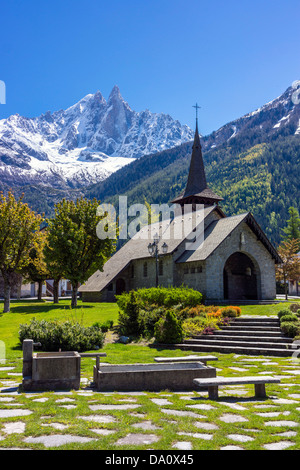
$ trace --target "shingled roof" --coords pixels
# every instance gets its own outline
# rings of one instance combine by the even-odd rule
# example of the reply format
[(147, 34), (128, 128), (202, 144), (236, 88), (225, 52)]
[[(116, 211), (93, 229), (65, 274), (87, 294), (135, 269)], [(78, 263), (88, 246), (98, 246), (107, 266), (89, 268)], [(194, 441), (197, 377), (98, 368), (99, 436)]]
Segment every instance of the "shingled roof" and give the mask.
[(198, 249), (185, 251), (176, 261), (176, 263), (181, 263), (206, 260), (215, 250), (232, 232), (235, 229), (243, 222), (247, 223), (248, 225), (270, 253), (276, 263), (281, 263), (282, 261), (279, 255), (262, 230), (250, 212), (239, 215), (223, 218), (213, 222), (208, 226), (204, 233), (204, 241)]

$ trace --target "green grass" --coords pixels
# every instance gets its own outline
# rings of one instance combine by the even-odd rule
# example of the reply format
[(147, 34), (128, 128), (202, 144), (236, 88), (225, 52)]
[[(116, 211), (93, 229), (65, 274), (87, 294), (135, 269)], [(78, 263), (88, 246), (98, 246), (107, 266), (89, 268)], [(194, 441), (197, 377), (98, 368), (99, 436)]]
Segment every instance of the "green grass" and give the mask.
[[(9, 359), (21, 356), (21, 347), (18, 336), (19, 324), (28, 323), (34, 318), (37, 320), (57, 320), (62, 321), (71, 320), (80, 322), (85, 326), (89, 326), (96, 322), (102, 323), (107, 320), (113, 320), (116, 324), (118, 317), (118, 309), (116, 303), (83, 303), (79, 300), (77, 309), (70, 309), (70, 300), (62, 300), (57, 306), (50, 302), (41, 301), (43, 302), (29, 300), (31, 301), (11, 301), (11, 313), (0, 313), (0, 341), (4, 341), (6, 348), (6, 357)], [(0, 311), (3, 309), (0, 302)]]

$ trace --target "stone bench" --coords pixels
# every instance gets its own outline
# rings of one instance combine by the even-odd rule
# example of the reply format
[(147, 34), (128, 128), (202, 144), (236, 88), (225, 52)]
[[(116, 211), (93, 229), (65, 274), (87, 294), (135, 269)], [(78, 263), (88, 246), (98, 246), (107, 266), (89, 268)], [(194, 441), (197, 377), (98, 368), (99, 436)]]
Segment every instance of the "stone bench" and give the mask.
[(270, 376), (259, 377), (247, 376), (245, 377), (228, 377), (230, 378), (223, 377), (219, 377), (208, 379), (194, 379), (193, 382), (199, 387), (203, 387), (208, 388), (209, 399), (213, 400), (218, 399), (218, 387), (225, 385), (235, 385), (254, 384), (255, 390), (255, 397), (260, 398), (265, 398), (266, 396), (265, 383), (280, 383), (280, 379), (276, 379)]
[(191, 356), (175, 357), (158, 357), (154, 358), (155, 362), (164, 363), (169, 363), (176, 362), (174, 363), (181, 362), (200, 362), (204, 364), (205, 366), (207, 363), (207, 361), (216, 361), (219, 359), (216, 357), (211, 355), (205, 356), (197, 356), (189, 355)]

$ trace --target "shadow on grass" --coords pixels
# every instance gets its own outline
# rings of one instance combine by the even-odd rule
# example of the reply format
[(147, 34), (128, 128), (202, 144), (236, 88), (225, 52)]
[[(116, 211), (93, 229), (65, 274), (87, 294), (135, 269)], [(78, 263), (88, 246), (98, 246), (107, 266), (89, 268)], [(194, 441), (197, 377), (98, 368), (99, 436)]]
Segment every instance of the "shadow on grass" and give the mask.
[[(77, 311), (81, 311), (87, 309), (92, 308), (92, 306), (86, 305), (81, 305), (76, 308), (72, 309), (70, 305), (50, 304), (41, 304), (37, 305), (29, 305), (11, 306), (11, 313), (27, 314), (42, 313), (46, 313), (57, 310), (61, 310), (61, 313), (76, 313)], [(0, 315), (4, 314), (2, 312)]]

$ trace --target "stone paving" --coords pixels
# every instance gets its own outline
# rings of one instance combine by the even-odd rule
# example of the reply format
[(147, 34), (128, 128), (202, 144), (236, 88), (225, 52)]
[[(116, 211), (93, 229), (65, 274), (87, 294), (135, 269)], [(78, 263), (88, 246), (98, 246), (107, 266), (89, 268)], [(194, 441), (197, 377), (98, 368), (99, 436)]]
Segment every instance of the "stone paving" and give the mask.
[(258, 372), (281, 377), (281, 383), (267, 386), (268, 398), (259, 400), (253, 396), (253, 386), (248, 385), (220, 387), (218, 400), (210, 402), (205, 391), (185, 392), (177, 392), (163, 391), (159, 393), (142, 392), (102, 393), (93, 391), (89, 386), (89, 380), (83, 379), (81, 390), (76, 391), (40, 392), (21, 393), (19, 387), (22, 378), (14, 365), (0, 366), (0, 450), (19, 449), (93, 449), (122, 450), (126, 449), (183, 450), (300, 450), (300, 390), (299, 363), (292, 362), (288, 358), (275, 361), (274, 359), (236, 356), (230, 367), (222, 366), (222, 358), (220, 354), (218, 364), (218, 375), (229, 374), (234, 377), (243, 374), (253, 375), (256, 367), (265, 367), (265, 372)]

